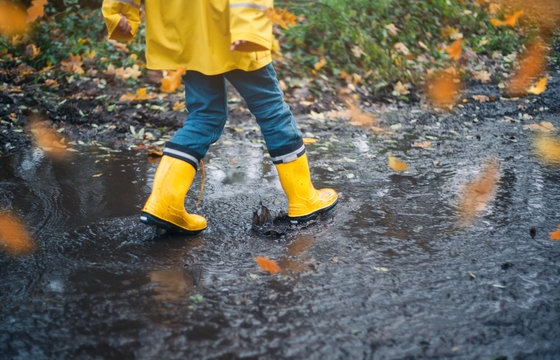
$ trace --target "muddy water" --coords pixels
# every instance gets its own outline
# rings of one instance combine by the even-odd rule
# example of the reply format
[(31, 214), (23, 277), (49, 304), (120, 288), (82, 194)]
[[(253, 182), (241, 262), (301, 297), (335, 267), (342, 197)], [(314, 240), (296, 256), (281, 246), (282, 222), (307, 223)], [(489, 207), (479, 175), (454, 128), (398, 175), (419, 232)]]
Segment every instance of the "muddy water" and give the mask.
[[(287, 206), (273, 166), (261, 143), (253, 140), (252, 130), (240, 131), (228, 128), (221, 141), (212, 148), (205, 162), (206, 176), (203, 197), (197, 212), (208, 219), (208, 230), (198, 237), (156, 237), (153, 230), (138, 223), (138, 214), (147, 196), (157, 165), (138, 154), (84, 149), (66, 162), (53, 162), (37, 149), (0, 159), (0, 206), (22, 216), (40, 246), (32, 256), (14, 258), (0, 253), (0, 358), (13, 359), (137, 358), (142, 359), (227, 359), (231, 358), (370, 359), (428, 358), (487, 359), (500, 356), (510, 359), (549, 359), (560, 357), (560, 243), (549, 241), (549, 234), (560, 222), (558, 207), (560, 199), (560, 170), (544, 166), (530, 154), (530, 134), (520, 123), (500, 122), (498, 118), (462, 119), (447, 123), (436, 115), (407, 115), (418, 118), (389, 136), (380, 136), (342, 126), (332, 131), (327, 120), (323, 128), (306, 126), (306, 119), (300, 119), (305, 131), (321, 140), (307, 147), (316, 186), (332, 186), (340, 192), (340, 203), (332, 213), (306, 226), (279, 229), (280, 236), (266, 236), (252, 230), (252, 215), (263, 204), (275, 215)], [(499, 188), (493, 201), (473, 224), (465, 228), (457, 227), (455, 203), (461, 185), (475, 176), (489, 155), (501, 160)], [(260, 255), (276, 259), (284, 271), (277, 276), (260, 272), (253, 258)], [(410, 169), (397, 174), (387, 167), (387, 152), (406, 161)], [(202, 181), (198, 174), (186, 202), (187, 209), (194, 209)], [(431, 148), (411, 148), (412, 142), (430, 140)], [(405, 116), (401, 109), (385, 118)], [(536, 237), (529, 235), (532, 227), (536, 228)], [(559, 126), (557, 117), (547, 119)]]

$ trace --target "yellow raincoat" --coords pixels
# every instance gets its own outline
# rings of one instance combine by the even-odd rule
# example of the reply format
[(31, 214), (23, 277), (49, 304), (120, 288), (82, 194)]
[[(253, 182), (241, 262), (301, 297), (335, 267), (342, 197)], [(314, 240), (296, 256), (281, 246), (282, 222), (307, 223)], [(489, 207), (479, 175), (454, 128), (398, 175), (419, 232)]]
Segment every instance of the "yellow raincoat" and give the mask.
[[(271, 62), (270, 50), (273, 44), (272, 23), (264, 13), (264, 9), (273, 7), (273, 0), (145, 0), (146, 24), (146, 55), (147, 67), (151, 69), (171, 70), (183, 67), (209, 75), (214, 75), (237, 69), (248, 71), (256, 70)], [(136, 33), (139, 22), (140, 0), (104, 0), (102, 10), (110, 37), (119, 40), (131, 40)], [(132, 36), (128, 38), (119, 37), (114, 30), (120, 20), (120, 12), (127, 17), (132, 28)], [(231, 43), (239, 40), (249, 41), (238, 51), (230, 51)]]

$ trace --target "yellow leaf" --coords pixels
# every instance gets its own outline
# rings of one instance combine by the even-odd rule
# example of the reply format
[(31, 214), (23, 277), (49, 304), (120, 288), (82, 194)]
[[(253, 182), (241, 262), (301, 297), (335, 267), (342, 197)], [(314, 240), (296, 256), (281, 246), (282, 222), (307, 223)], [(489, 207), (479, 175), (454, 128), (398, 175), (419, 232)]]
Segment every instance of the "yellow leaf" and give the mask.
[(543, 77), (536, 83), (528, 89), (527, 88), (527, 92), (536, 95), (538, 95), (542, 93), (546, 90), (547, 82), (547, 77)]
[(150, 94), (148, 94), (146, 88), (141, 88), (136, 91), (136, 94), (128, 93), (124, 95), (121, 96), (119, 100), (122, 101), (130, 100), (135, 101), (148, 100), (153, 98), (157, 96), (156, 95)]
[(13, 35), (21, 34), (27, 32), (29, 27), (26, 21), (27, 13), (17, 5), (13, 3), (8, 3), (2, 2), (0, 5), (0, 35), (15, 36)]
[(388, 165), (395, 171), (403, 171), (408, 169), (408, 167), (406, 163), (400, 160), (393, 156), (389, 153), (388, 156)]
[(186, 106), (185, 101), (176, 101), (173, 106), (172, 108), (174, 111), (178, 111), (184, 109), (185, 109)]
[(560, 138), (547, 135), (541, 134), (536, 136), (533, 140), (533, 149), (536, 155), (547, 164), (556, 166), (560, 165)]
[(283, 29), (288, 29), (288, 25), (295, 26), (295, 19), (296, 19), (295, 15), (291, 13), (284, 9), (276, 8), (268, 8), (263, 11), (268, 18), (272, 21), (272, 23), (280, 25)]
[(47, 1), (48, 0), (33, 0), (32, 2), (32, 6), (28, 8), (27, 13), (27, 22), (32, 22), (38, 18), (44, 16), (44, 6), (46, 5)]
[(408, 89), (409, 85), (407, 84), (403, 84), (399, 81), (394, 85), (393, 90), (393, 95), (396, 96), (401, 95), (405, 95), (409, 94), (409, 90)]
[(317, 142), (317, 139), (309, 138), (303, 138), (303, 143), (306, 144), (313, 144)]
[(518, 11), (511, 15), (506, 15), (504, 20), (499, 20), (494, 18), (490, 19), (492, 25), (497, 26), (509, 26), (514, 27), (516, 24), (517, 19), (522, 15), (523, 15), (524, 11), (520, 10), (522, 11)]
[(321, 58), (318, 62), (314, 64), (314, 68), (317, 72), (318, 71), (326, 65), (327, 63), (326, 59), (323, 57), (321, 57)]

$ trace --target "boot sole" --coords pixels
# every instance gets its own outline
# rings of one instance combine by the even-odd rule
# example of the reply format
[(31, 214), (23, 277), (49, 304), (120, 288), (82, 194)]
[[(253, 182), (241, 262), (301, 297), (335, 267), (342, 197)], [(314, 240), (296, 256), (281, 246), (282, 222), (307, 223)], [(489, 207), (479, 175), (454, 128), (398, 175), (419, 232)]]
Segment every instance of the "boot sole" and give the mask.
[(173, 234), (193, 236), (198, 234), (205, 229), (195, 230), (189, 230), (185, 229), (145, 212), (142, 212), (140, 218), (140, 222), (144, 223), (144, 224), (157, 227), (159, 229), (164, 229)]
[(332, 204), (324, 208), (317, 210), (314, 212), (310, 214), (302, 216), (296, 217), (289, 217), (290, 222), (294, 223), (294, 224), (306, 222), (314, 219), (320, 214), (326, 213), (327, 212), (331, 210), (338, 202), (338, 197)]

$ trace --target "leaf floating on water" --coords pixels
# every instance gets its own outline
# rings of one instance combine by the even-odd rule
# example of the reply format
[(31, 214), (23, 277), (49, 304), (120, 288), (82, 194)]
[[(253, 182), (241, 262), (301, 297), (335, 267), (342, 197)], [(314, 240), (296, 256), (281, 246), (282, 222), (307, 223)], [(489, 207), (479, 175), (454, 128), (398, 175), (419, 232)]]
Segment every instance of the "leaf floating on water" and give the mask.
[(17, 217), (7, 212), (0, 212), (0, 248), (4, 249), (8, 253), (12, 255), (23, 255), (31, 253), (35, 248), (34, 242), (31, 236), (21, 220)]
[(266, 255), (263, 259), (263, 257), (259, 256), (259, 257), (252, 259), (258, 263), (262, 270), (268, 271), (269, 273), (273, 274), (281, 271), (280, 267), (277, 264), (275, 260), (270, 260)]
[(395, 171), (403, 171), (408, 169), (408, 167), (406, 163), (398, 159), (390, 154), (388, 154), (388, 166), (392, 168)]
[(496, 191), (499, 177), (499, 165), (497, 160), (491, 159), (486, 162), (480, 175), (472, 181), (465, 185), (461, 192), (458, 202), (458, 206), (460, 222), (463, 226), (470, 224), (476, 217), (479, 213), (485, 209), (488, 203), (493, 197)]
[(533, 149), (536, 155), (543, 161), (547, 164), (556, 166), (560, 165), (560, 139), (554, 136), (541, 134), (534, 137), (533, 142)]
[(560, 225), (558, 225), (559, 230), (552, 232), (549, 233), (551, 242), (553, 240), (560, 240)]

